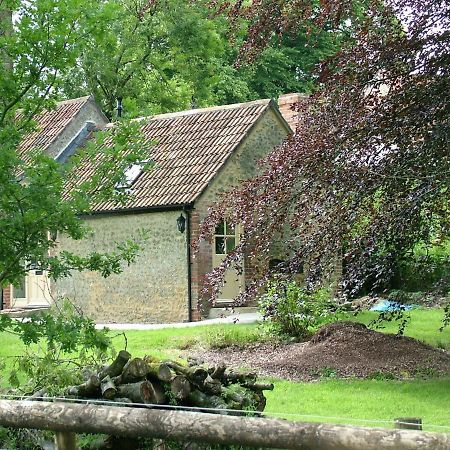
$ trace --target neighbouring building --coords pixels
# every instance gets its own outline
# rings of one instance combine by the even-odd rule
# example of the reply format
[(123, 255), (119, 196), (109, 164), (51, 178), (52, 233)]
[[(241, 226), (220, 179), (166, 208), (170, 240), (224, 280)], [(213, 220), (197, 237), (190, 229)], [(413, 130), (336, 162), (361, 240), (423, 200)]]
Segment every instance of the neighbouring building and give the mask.
[[(40, 150), (45, 152), (59, 161), (63, 161), (70, 156), (85, 139), (96, 125), (105, 125), (108, 121), (91, 96), (80, 98), (59, 102), (54, 110), (44, 111), (35, 118), (37, 126), (35, 131), (27, 135), (22, 141), (19, 148), (19, 153), (26, 162), (33, 151)], [(48, 279), (45, 272), (41, 270), (31, 270), (18, 286), (9, 286), (0, 291), (0, 309), (21, 308), (34, 308), (48, 305), (51, 300), (50, 287)]]
[[(78, 242), (63, 236), (58, 237), (59, 248), (84, 253), (92, 251), (112, 251), (117, 242), (138, 236), (140, 230), (147, 230), (149, 236), (138, 257), (137, 262), (125, 268), (123, 273), (105, 278), (94, 272), (77, 272), (51, 286), (52, 295), (67, 296), (89, 316), (100, 322), (154, 323), (199, 320), (197, 304), (202, 295), (202, 282), (206, 273), (211, 271), (239, 241), (241, 229), (224, 223), (217, 228), (212, 243), (202, 242), (194, 258), (190, 246), (198, 237), (200, 224), (208, 209), (220, 193), (227, 191), (241, 181), (256, 174), (256, 162), (284, 140), (292, 131), (275, 103), (268, 99), (253, 102), (164, 114), (141, 119), (141, 132), (155, 144), (150, 148), (148, 157), (155, 165), (148, 171), (141, 171), (139, 167), (130, 167), (129, 187), (133, 196), (124, 204), (105, 203), (97, 206), (89, 216), (83, 217), (93, 231), (91, 237)], [(218, 300), (225, 306), (237, 295), (251, 276), (251, 267), (245, 267), (241, 276), (231, 269), (226, 275), (226, 282)], [(94, 168), (86, 165), (80, 173), (80, 181), (92, 175)], [(67, 156), (75, 150), (71, 147), (68, 151), (61, 149), (50, 154)], [(10, 307), (17, 302), (14, 292), (17, 288), (10, 288)], [(25, 291), (23, 305), (33, 305), (36, 300), (28, 299)], [(292, 112), (286, 101), (281, 107), (290, 113), (287, 119), (292, 119)], [(100, 121), (92, 121), (102, 124), (106, 123), (102, 116)]]

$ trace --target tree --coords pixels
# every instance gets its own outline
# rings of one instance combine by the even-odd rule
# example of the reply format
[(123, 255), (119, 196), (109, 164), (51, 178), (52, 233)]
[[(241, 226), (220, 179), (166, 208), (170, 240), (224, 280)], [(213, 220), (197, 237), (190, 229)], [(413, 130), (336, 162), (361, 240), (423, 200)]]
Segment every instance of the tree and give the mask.
[(449, 239), (449, 192), (450, 186), (449, 117), (450, 3), (446, 0), (408, 0), (368, 1), (363, 14), (348, 1), (298, 2), (268, 0), (245, 6), (233, 3), (232, 14), (244, 14), (253, 20), (247, 41), (241, 50), (241, 59), (254, 59), (275, 33), (289, 34), (301, 27), (326, 24), (338, 32), (346, 24), (351, 24), (351, 35), (338, 54), (322, 64), (317, 73), (320, 81), (317, 91), (297, 107), (300, 118), (296, 134), (262, 161), (262, 174), (222, 197), (213, 207), (202, 228), (202, 238), (208, 239), (221, 217), (244, 225), (245, 233), (239, 246), (209, 278), (207, 285), (213, 293), (218, 291), (225, 268), (245, 254), (260, 268), (258, 275), (238, 300), (243, 301), (257, 292), (273, 274), (268, 268), (271, 243), (280, 239), (285, 245), (284, 262), (276, 267), (277, 272), (293, 273), (306, 261), (309, 267), (308, 280), (314, 284), (333, 269), (330, 263), (337, 255), (343, 255), (345, 273), (341, 284), (348, 294), (356, 293), (367, 280), (376, 288), (391, 276), (394, 261), (401, 256), (406, 258), (418, 242), (429, 244), (433, 238)]
[(171, 0), (167, 2), (134, 0), (104, 0), (112, 11), (107, 27), (92, 35), (84, 47), (81, 56), (65, 77), (63, 92), (66, 98), (81, 96), (87, 89), (93, 93), (108, 117), (114, 117), (117, 97), (123, 98), (127, 118), (190, 108), (232, 103), (270, 97), (275, 98), (282, 92), (305, 92), (311, 90), (315, 82), (312, 69), (316, 63), (335, 53), (338, 45), (337, 35), (321, 28), (315, 31), (317, 38), (314, 46), (304, 45), (309, 38), (303, 29), (292, 36), (281, 39), (273, 37), (255, 65), (235, 66), (236, 57), (240, 46), (247, 35), (249, 21), (245, 19), (239, 20), (239, 29), (233, 41), (228, 40), (229, 22), (220, 16), (213, 16), (204, 1)]
[[(66, 252), (54, 253), (55, 242), (48, 236), (60, 231), (75, 239), (82, 239), (89, 231), (78, 216), (89, 213), (91, 205), (107, 196), (121, 200), (124, 196), (116, 195), (114, 186), (124, 178), (124, 168), (134, 161), (141, 159), (145, 148), (137, 131), (137, 124), (120, 124), (107, 137), (102, 134), (67, 164), (62, 166), (38, 150), (22, 155), (18, 150), (21, 138), (35, 126), (33, 119), (44, 108), (51, 108), (58, 95), (63, 77), (75, 63), (90, 34), (101, 32), (101, 24), (106, 22), (110, 12), (106, 6), (102, 9), (88, 1), (70, 0), (38, 0), (31, 3), (0, 0), (0, 30), (6, 30), (0, 36), (0, 50), (5, 66), (0, 78), (0, 286), (17, 283), (31, 267), (49, 270), (53, 277), (69, 275), (71, 269), (82, 270), (86, 269), (100, 271), (104, 276), (122, 271), (122, 263), (132, 263), (139, 248), (135, 241), (118, 243), (116, 252), (105, 254), (96, 252), (82, 256)], [(107, 138), (115, 142), (107, 149), (97, 175), (92, 180), (76, 189), (68, 189), (67, 184), (81, 158), (94, 158), (102, 141)], [(13, 7), (16, 19), (13, 27), (11, 21)]]
[(123, 98), (128, 116), (144, 115), (189, 108), (193, 101), (199, 106), (206, 106), (212, 103), (211, 88), (216, 79), (218, 62), (224, 50), (225, 40), (218, 32), (216, 23), (208, 18), (206, 8), (199, 3), (190, 3), (183, 0), (171, 0), (167, 2), (135, 0), (105, 0), (100, 3), (108, 6), (111, 12), (107, 25), (99, 32), (91, 34), (84, 47), (79, 58), (67, 74), (63, 90), (68, 97), (77, 96), (87, 88), (94, 95), (109, 118), (114, 115), (117, 97)]

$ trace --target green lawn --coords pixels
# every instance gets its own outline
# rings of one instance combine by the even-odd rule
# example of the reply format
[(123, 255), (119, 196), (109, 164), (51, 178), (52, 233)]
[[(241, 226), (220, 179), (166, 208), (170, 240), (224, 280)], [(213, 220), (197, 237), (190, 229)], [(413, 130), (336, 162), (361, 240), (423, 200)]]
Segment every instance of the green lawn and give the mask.
[(383, 380), (325, 380), (314, 383), (298, 383), (283, 381), (274, 381), (275, 389), (271, 392), (266, 392), (267, 402), (266, 411), (271, 414), (291, 420), (327, 422), (365, 426), (371, 426), (387, 428), (393, 426), (393, 419), (397, 417), (421, 417), (426, 431), (440, 431), (450, 433), (450, 378), (448, 379), (403, 381)]
[[(424, 422), (424, 429), (431, 431), (443, 431), (450, 432), (450, 379), (444, 379), (403, 381), (387, 380), (342, 380), (326, 379), (312, 383), (302, 383), (274, 380), (275, 390), (266, 394), (268, 399), (266, 412), (271, 415), (280, 415), (293, 420), (330, 422), (369, 426), (390, 427), (395, 417), (421, 417)], [(178, 358), (183, 350), (196, 345), (211, 346), (224, 346), (237, 342), (243, 343), (256, 341), (261, 338), (257, 325), (238, 325), (219, 325), (177, 329), (166, 329), (150, 331), (127, 331), (126, 335), (128, 350), (135, 356), (142, 356), (148, 354), (163, 358)], [(418, 310), (412, 312), (412, 324), (407, 328), (406, 334), (433, 345), (450, 349), (450, 327), (442, 333), (438, 331), (444, 314), (439, 310)], [(2, 333), (0, 337), (0, 356), (12, 356), (20, 354), (23, 347), (16, 338)], [(368, 323), (376, 317), (376, 313), (365, 312), (354, 319)], [(115, 333), (114, 342), (117, 349), (124, 348), (125, 342), (123, 333)], [(389, 323), (384, 331), (395, 331), (395, 325)]]

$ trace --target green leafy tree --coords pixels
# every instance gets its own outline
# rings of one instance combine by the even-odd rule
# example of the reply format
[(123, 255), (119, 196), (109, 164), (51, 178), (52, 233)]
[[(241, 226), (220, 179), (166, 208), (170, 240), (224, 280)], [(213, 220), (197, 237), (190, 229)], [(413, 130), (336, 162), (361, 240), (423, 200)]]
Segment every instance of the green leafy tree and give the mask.
[(216, 80), (218, 63), (226, 45), (225, 35), (221, 36), (214, 20), (208, 20), (207, 9), (198, 3), (183, 0), (155, 1), (129, 0), (109, 0), (100, 2), (107, 5), (111, 14), (106, 27), (99, 33), (91, 34), (78, 59), (67, 74), (64, 89), (66, 97), (77, 96), (87, 90), (93, 93), (107, 115), (113, 118), (117, 99), (121, 97), (124, 103), (127, 116), (145, 115), (189, 108), (194, 102), (196, 106), (206, 106), (213, 103), (212, 88)]
[[(0, 287), (17, 283), (31, 268), (47, 270), (53, 278), (69, 276), (72, 270), (92, 270), (100, 272), (104, 276), (122, 271), (124, 265), (133, 262), (139, 250), (141, 235), (130, 241), (117, 243), (117, 249), (110, 253), (93, 252), (84, 256), (68, 252), (56, 253), (55, 242), (50, 237), (61, 232), (76, 240), (85, 238), (89, 230), (79, 216), (90, 213), (92, 205), (106, 199), (120, 202), (126, 200), (126, 195), (114, 188), (125, 181), (124, 169), (134, 162), (143, 160), (147, 145), (141, 140), (137, 123), (121, 122), (106, 133), (96, 133), (97, 137), (65, 164), (61, 166), (38, 148), (23, 153), (20, 149), (22, 137), (36, 128), (35, 117), (45, 108), (52, 108), (60, 93), (63, 80), (81, 56), (84, 46), (101, 31), (114, 11), (105, 2), (99, 5), (83, 0), (38, 0), (31, 2), (0, 0), (0, 283)], [(0, 317), (0, 331), (19, 335), (25, 344), (43, 345), (42, 353), (37, 354), (35, 348), (29, 348), (26, 357), (17, 360), (17, 369), (33, 378), (31, 390), (42, 385), (56, 384), (73, 372), (74, 365), (62, 366), (62, 355), (71, 355), (70, 361), (76, 363), (73, 352), (78, 351), (82, 361), (105, 354), (110, 342), (105, 333), (96, 331), (93, 322), (68, 307), (63, 307), (55, 313), (45, 314), (22, 323), (5, 316)], [(97, 160), (99, 150), (103, 156), (92, 179), (74, 188), (72, 181), (80, 167), (87, 159)], [(11, 379), (13, 385), (20, 383), (13, 371)]]
[[(33, 118), (44, 108), (52, 108), (63, 78), (75, 63), (90, 35), (100, 32), (98, 24), (106, 21), (110, 13), (108, 8), (99, 8), (87, 1), (62, 0), (26, 2), (20, 3), (2, 0), (2, 29), (7, 31), (0, 36), (0, 54), (3, 58), (5, 68), (0, 77), (0, 285), (18, 282), (32, 265), (47, 270), (55, 277), (69, 274), (71, 270), (99, 270), (104, 276), (121, 271), (121, 262), (131, 263), (137, 254), (138, 245), (133, 241), (118, 244), (116, 251), (110, 254), (93, 253), (84, 257), (64, 252), (57, 255), (53, 250), (56, 244), (48, 236), (60, 232), (74, 239), (82, 239), (89, 231), (78, 216), (89, 213), (91, 206), (107, 196), (122, 200), (124, 196), (116, 194), (114, 187), (124, 176), (124, 168), (134, 161), (142, 159), (145, 148), (137, 130), (138, 125), (124, 123), (117, 126), (106, 136), (99, 133), (97, 138), (66, 165), (62, 166), (38, 149), (22, 154), (18, 149), (22, 137), (36, 127)], [(74, 189), (69, 189), (70, 176), (83, 158), (93, 158), (106, 137), (114, 143), (103, 150), (104, 157), (96, 175), (88, 182)], [(12, 27), (10, 11), (14, 8), (16, 19)]]
[(183, 0), (157, 1), (129, 0), (104, 0), (111, 12), (107, 27), (101, 27), (101, 33), (92, 34), (76, 63), (67, 74), (63, 88), (65, 97), (76, 97), (88, 91), (93, 93), (107, 115), (112, 118), (115, 114), (116, 102), (119, 97), (123, 99), (126, 116), (132, 117), (198, 107), (246, 101), (268, 97), (275, 98), (285, 92), (308, 92), (312, 90), (316, 80), (314, 69), (317, 64), (336, 52), (344, 33), (331, 32), (325, 27), (308, 31), (304, 29), (293, 35), (280, 38), (273, 36), (268, 46), (254, 64), (237, 67), (235, 63), (239, 48), (247, 37), (250, 24), (249, 20), (241, 19), (233, 40), (229, 40), (230, 22), (221, 16), (214, 16), (204, 1), (190, 2)]

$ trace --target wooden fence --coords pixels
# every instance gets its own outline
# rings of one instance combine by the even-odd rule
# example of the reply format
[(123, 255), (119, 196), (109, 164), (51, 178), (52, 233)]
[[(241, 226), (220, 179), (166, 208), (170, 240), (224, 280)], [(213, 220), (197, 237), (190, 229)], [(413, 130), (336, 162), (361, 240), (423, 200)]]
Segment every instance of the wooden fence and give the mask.
[(35, 429), (52, 430), (57, 433), (61, 447), (74, 448), (74, 433), (100, 433), (128, 437), (143, 437), (228, 445), (237, 444), (246, 446), (310, 450), (450, 450), (450, 435), (446, 434), (396, 429), (369, 428), (317, 423), (292, 422), (284, 420), (262, 418), (240, 417), (206, 413), (171, 410), (120, 407), (116, 406), (57, 402), (40, 402), (32, 401), (0, 400), (0, 426)]

